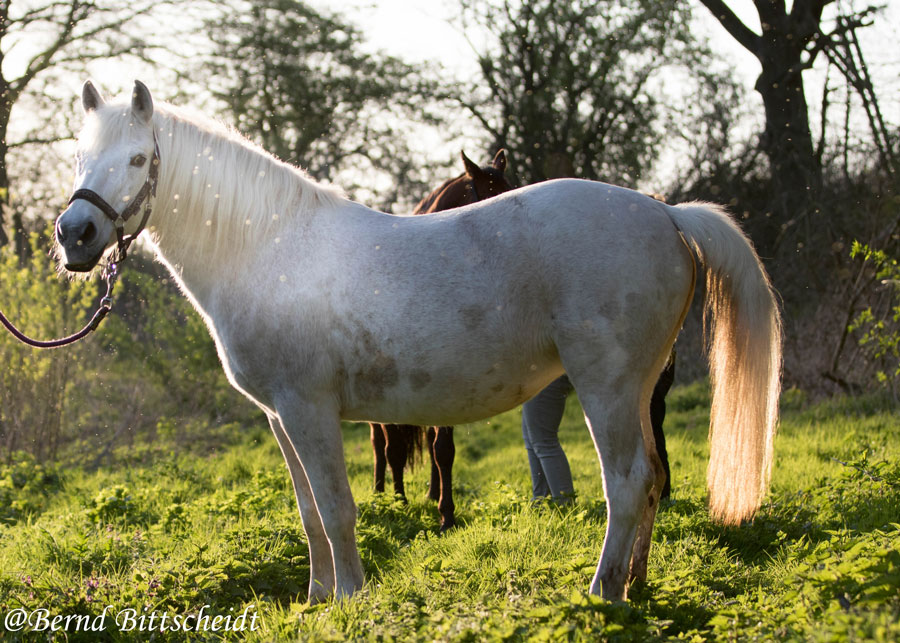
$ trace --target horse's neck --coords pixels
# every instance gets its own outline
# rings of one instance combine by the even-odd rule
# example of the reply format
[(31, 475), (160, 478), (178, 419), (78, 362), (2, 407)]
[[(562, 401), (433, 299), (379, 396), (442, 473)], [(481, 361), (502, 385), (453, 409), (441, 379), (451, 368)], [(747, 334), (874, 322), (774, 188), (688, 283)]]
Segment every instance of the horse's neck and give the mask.
[(308, 225), (323, 202), (338, 196), (326, 192), (274, 158), (228, 134), (201, 127), (179, 118), (163, 114), (157, 117), (156, 125), (160, 142), (162, 165), (158, 194), (149, 225), (152, 241), (158, 254), (196, 305), (205, 309), (211, 296), (223, 283), (238, 287), (248, 264), (266, 243), (275, 242), (284, 226)]

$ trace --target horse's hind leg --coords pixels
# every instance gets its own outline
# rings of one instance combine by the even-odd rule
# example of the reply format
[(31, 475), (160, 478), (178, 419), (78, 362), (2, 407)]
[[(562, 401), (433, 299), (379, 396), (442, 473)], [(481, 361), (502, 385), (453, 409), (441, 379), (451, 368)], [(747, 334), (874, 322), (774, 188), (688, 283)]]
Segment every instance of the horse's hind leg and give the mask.
[(405, 432), (415, 430), (419, 428), (407, 425), (384, 424), (386, 443), (385, 454), (392, 473), (394, 492), (406, 501), (404, 482), (404, 469), (408, 459), (408, 437)]
[(310, 561), (310, 580), (307, 600), (312, 604), (325, 600), (333, 593), (335, 584), (333, 563), (331, 549), (310, 489), (306, 474), (283, 428), (278, 419), (270, 416), (269, 422), (288, 467), (308, 544)]
[(670, 498), (671, 488), (671, 475), (665, 438), (663, 431), (663, 424), (666, 413), (666, 405), (665, 398), (674, 381), (675, 361), (675, 354), (673, 350), (666, 365), (658, 379), (654, 387), (650, 403), (650, 421), (652, 426), (655, 443), (656, 451), (661, 461), (665, 475), (665, 481), (661, 492), (660, 499)]
[(574, 384), (585, 413), (585, 417), (601, 462), (604, 490), (607, 503), (608, 523), (601, 556), (591, 587), (591, 592), (609, 600), (621, 600), (625, 598), (633, 548), (655, 478), (653, 467), (646, 452), (640, 424), (640, 382), (622, 381), (630, 378), (618, 378), (614, 384), (594, 381), (592, 375), (569, 370), (569, 374)]
[(438, 507), (441, 517), (441, 523), (440, 532), (444, 532), (455, 526), (455, 506), (452, 493), (452, 468), (455, 457), (455, 447), (452, 426), (436, 427), (434, 441), (431, 448), (433, 459), (433, 466), (439, 471), (440, 493)]
[[(649, 441), (650, 437), (656, 438), (657, 426), (653, 425), (651, 432), (643, 431), (645, 449), (651, 468), (653, 484), (648, 493), (642, 518), (638, 530), (633, 549), (629, 577), (629, 581), (646, 581), (649, 552), (651, 543), (652, 531), (662, 492), (668, 483), (668, 469), (660, 454), (665, 454), (664, 442), (661, 450)], [(641, 422), (644, 427), (650, 427), (652, 410), (653, 407), (641, 402)]]
[(428, 498), (436, 502), (440, 501), (441, 478), (434, 449), (434, 445), (436, 438), (437, 427), (430, 426), (425, 429), (427, 446), (430, 460), (430, 480), (428, 492)]
[(373, 449), (374, 461), (374, 488), (376, 492), (384, 492), (387, 461), (385, 452), (386, 448), (386, 429), (385, 425), (377, 423), (370, 423), (370, 438)]

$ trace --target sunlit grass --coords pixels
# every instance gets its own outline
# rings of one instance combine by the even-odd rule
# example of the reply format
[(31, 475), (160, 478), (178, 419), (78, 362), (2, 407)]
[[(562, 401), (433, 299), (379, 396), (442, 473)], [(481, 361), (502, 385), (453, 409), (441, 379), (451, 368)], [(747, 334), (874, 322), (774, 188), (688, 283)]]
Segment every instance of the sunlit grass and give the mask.
[[(115, 465), (96, 471), (44, 468), (26, 460), (0, 469), (0, 610), (47, 608), (53, 614), (99, 614), (105, 605), (189, 614), (203, 607), (215, 614), (236, 614), (253, 604), (261, 631), (202, 636), (214, 639), (385, 639), (454, 640), (736, 638), (816, 640), (897, 638), (900, 632), (900, 411), (876, 396), (808, 404), (799, 392), (786, 392), (771, 490), (756, 520), (728, 530), (710, 522), (704, 503), (708, 414), (704, 384), (676, 388), (670, 395), (667, 434), (673, 474), (673, 496), (658, 516), (647, 584), (634, 588), (628, 604), (608, 604), (586, 594), (601, 549), (606, 517), (598, 460), (575, 398), (570, 398), (560, 435), (571, 463), (578, 499), (571, 508), (530, 503), (530, 482), (517, 411), (456, 430), (455, 494), (460, 528), (438, 537), (439, 515), (426, 498), (428, 467), (406, 473), (409, 504), (372, 492), (372, 457), (366, 425), (345, 425), (344, 442), (353, 493), (359, 507), (357, 538), (367, 577), (365, 590), (348, 602), (311, 607), (305, 602), (309, 571), (306, 544), (284, 463), (264, 424), (241, 428), (240, 443), (211, 456), (173, 453), (165, 448), (117, 453)], [(99, 639), (144, 640), (147, 635), (108, 628)], [(69, 632), (69, 640), (99, 640), (97, 633)], [(158, 640), (184, 640), (180, 632), (157, 634)], [(8, 640), (41, 636), (3, 632)]]

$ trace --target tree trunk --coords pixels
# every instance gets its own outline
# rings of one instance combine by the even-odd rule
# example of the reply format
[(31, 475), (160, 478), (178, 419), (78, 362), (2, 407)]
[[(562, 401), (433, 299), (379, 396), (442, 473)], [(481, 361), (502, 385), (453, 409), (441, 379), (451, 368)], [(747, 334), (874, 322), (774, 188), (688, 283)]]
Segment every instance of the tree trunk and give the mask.
[(772, 214), (783, 224), (790, 225), (809, 208), (816, 193), (820, 187), (821, 169), (814, 150), (802, 77), (799, 68), (799, 57), (795, 62), (775, 54), (763, 64), (763, 70), (756, 83), (756, 89), (762, 97), (765, 111), (765, 129), (761, 139), (761, 147), (769, 160), (771, 175), (771, 200)]
[(743, 24), (722, 0), (701, 0), (728, 32), (760, 61), (762, 71), (754, 86), (763, 99), (766, 123), (760, 144), (770, 163), (771, 179), (770, 212), (777, 224), (776, 235), (790, 227), (813, 210), (815, 196), (821, 184), (821, 168), (814, 150), (801, 71), (810, 66), (813, 60), (802, 60), (809, 45), (818, 34), (823, 9), (831, 0), (796, 0), (788, 13), (784, 0), (754, 0), (762, 28), (762, 34), (757, 34)]

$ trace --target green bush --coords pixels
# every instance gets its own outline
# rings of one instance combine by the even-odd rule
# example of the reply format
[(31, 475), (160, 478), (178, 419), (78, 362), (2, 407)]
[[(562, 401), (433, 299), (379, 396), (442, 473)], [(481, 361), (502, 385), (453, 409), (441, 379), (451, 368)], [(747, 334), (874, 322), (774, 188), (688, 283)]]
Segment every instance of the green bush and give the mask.
[(875, 276), (884, 288), (884, 298), (879, 307), (870, 306), (857, 315), (849, 327), (850, 332), (860, 333), (859, 343), (870, 360), (877, 363), (876, 377), (879, 383), (893, 390), (900, 375), (900, 266), (897, 259), (888, 255), (885, 251), (872, 248), (857, 241), (852, 246), (851, 257), (862, 257), (863, 261), (870, 264), (875, 272)]
[[(21, 343), (4, 329), (0, 334), (0, 424), (0, 457), (8, 457), (16, 450), (26, 450), (42, 460), (55, 456), (63, 435), (66, 392), (77, 374), (84, 347), (78, 345), (62, 350), (35, 350)], [(53, 259), (41, 244), (50, 234), (34, 234), (30, 237), (30, 256), (23, 261), (16, 257), (10, 244), (0, 249), (0, 309), (25, 333), (40, 339), (57, 338), (79, 330), (87, 321), (91, 304), (96, 292), (94, 284), (83, 281), (71, 281), (59, 278)]]
[(55, 468), (42, 465), (30, 454), (21, 451), (11, 454), (8, 464), (0, 465), (0, 523), (14, 524), (27, 515), (36, 515), (43, 511), (47, 498), (62, 488), (60, 475)]

